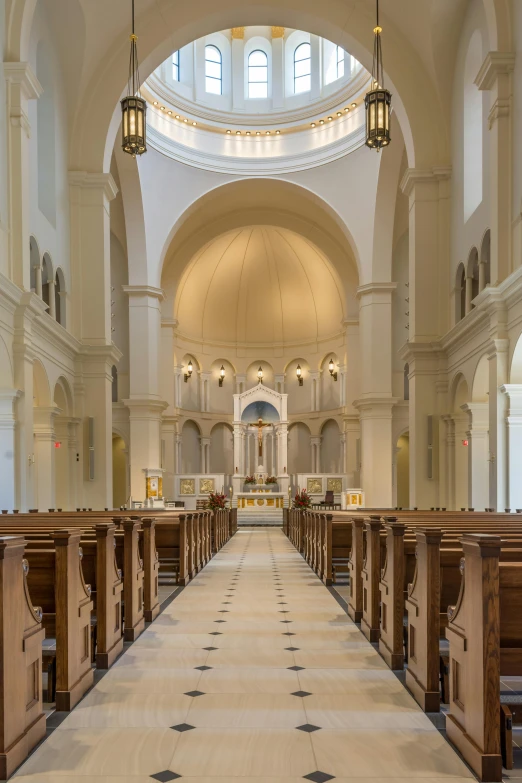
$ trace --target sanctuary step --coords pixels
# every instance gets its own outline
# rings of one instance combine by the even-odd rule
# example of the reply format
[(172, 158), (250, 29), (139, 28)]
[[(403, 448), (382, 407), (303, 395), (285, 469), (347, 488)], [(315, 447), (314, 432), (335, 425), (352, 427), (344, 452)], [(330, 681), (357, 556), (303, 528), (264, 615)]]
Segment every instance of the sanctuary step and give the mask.
[(238, 526), (247, 526), (259, 524), (266, 525), (270, 525), (282, 527), (283, 519), (283, 510), (280, 508), (266, 508), (254, 509), (256, 510), (238, 508)]

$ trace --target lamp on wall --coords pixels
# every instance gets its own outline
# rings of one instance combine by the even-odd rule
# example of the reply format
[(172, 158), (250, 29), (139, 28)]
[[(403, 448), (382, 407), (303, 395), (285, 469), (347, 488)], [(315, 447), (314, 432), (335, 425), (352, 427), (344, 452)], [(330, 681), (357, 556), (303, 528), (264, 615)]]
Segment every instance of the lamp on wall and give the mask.
[(337, 371), (335, 371), (335, 366), (333, 358), (331, 358), (329, 364), (329, 370), (330, 374), (334, 381), (337, 381)]
[(221, 387), (223, 386), (223, 382), (225, 378), (225, 369), (223, 365), (222, 365), (220, 370), (219, 383), (219, 387)]
[(193, 371), (193, 364), (191, 359), (190, 358), (188, 364), (187, 369), (187, 373), (184, 374), (184, 378), (185, 382), (189, 382), (187, 381), (191, 378)]
[(258, 381), (260, 383), (262, 383), (263, 379), (263, 370), (261, 366), (260, 366), (257, 373)]
[(137, 51), (137, 38), (135, 30), (134, 0), (132, 0), (132, 32), (130, 38), (131, 43), (129, 67), (128, 92), (127, 96), (121, 100), (122, 120), (122, 147), (123, 151), (135, 157), (146, 152), (146, 114), (147, 106), (146, 102), (141, 96), (138, 58)]
[(299, 364), (296, 369), (296, 374), (299, 384), (299, 386), (303, 386), (303, 383), (302, 370)]
[(366, 117), (366, 145), (378, 151), (389, 144), (391, 140), (390, 133), (391, 94), (384, 86), (384, 75), (382, 55), (381, 35), (382, 29), (379, 25), (379, 0), (376, 0), (377, 23), (374, 32), (375, 36), (371, 85), (372, 89), (365, 95)]

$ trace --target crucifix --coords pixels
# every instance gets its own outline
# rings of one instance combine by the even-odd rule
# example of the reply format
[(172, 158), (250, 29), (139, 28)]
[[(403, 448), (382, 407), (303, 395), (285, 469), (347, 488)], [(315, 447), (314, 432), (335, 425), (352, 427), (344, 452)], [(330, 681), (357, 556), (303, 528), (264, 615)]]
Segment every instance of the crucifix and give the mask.
[(260, 459), (263, 455), (263, 444), (262, 440), (263, 434), (263, 428), (270, 426), (269, 422), (264, 424), (262, 418), (259, 418), (257, 423), (252, 423), (248, 425), (251, 427), (258, 427), (258, 455)]

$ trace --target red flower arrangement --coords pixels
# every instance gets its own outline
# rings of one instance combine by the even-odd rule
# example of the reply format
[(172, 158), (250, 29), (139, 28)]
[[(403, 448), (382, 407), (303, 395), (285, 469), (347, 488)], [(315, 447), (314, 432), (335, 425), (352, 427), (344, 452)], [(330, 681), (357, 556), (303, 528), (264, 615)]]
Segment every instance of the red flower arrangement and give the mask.
[(256, 480), (255, 476), (246, 476), (244, 483), (247, 484), (256, 484)]
[(301, 509), (305, 509), (310, 508), (311, 504), (311, 498), (308, 493), (306, 489), (302, 489), (301, 492), (296, 492), (294, 499), (294, 508)]
[(273, 484), (277, 484), (277, 477), (275, 476), (268, 476), (265, 481), (265, 484), (268, 485)]
[(207, 506), (210, 509), (214, 511), (220, 509), (226, 509), (227, 494), (211, 493), (209, 495)]

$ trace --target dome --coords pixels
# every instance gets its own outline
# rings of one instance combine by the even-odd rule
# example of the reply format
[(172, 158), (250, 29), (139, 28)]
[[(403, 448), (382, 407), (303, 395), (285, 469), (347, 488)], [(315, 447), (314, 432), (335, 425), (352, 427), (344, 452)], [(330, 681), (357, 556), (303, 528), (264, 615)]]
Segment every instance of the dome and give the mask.
[(211, 241), (190, 261), (181, 279), (176, 297), (175, 310), (180, 336), (215, 345), (259, 346), (266, 345), (300, 345), (339, 336), (344, 313), (342, 285), (331, 263), (319, 249), (308, 240), (287, 229), (270, 226), (250, 226), (230, 231)]

